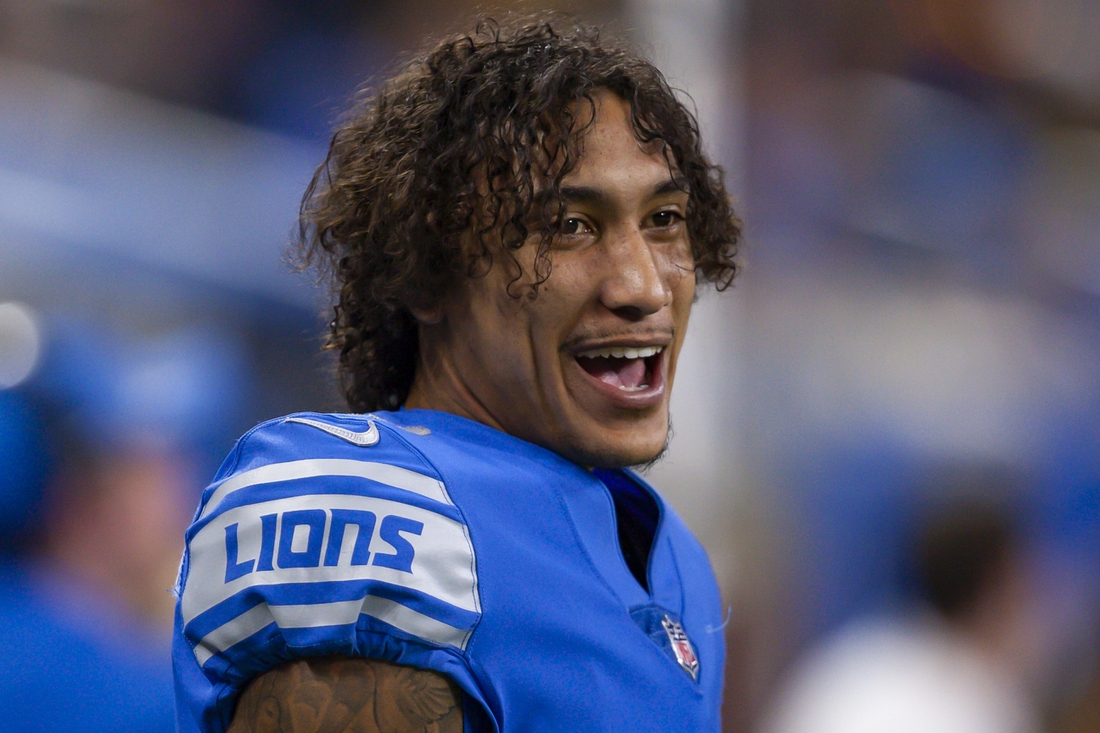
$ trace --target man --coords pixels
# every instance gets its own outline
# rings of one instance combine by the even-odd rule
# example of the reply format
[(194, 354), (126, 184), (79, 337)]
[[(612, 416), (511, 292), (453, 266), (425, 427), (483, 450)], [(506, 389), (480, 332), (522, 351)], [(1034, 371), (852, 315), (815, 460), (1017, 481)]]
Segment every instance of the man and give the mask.
[[(862, 733), (872, 731), (900, 731), (906, 733), (1036, 733), (1044, 728), (1027, 682), (1036, 680), (1036, 641), (1044, 636), (1035, 623), (1036, 586), (1027, 571), (1026, 551), (1015, 518), (987, 497), (1010, 494), (1012, 484), (979, 482), (962, 485), (964, 495), (932, 509), (917, 524), (905, 571), (915, 594), (908, 608), (895, 608), (892, 613), (855, 618), (808, 653), (788, 674), (761, 729), (770, 733)], [(953, 488), (950, 483), (936, 486), (941, 496)]]
[(720, 599), (704, 551), (658, 494), (625, 467), (655, 461), (668, 440), (668, 397), (698, 280), (730, 284), (739, 229), (718, 171), (703, 155), (695, 121), (650, 64), (585, 30), (534, 19), (505, 28), (483, 23), (473, 35), (446, 39), (391, 80), (340, 128), (302, 206), (302, 239), (306, 256), (332, 271), (338, 299), (331, 334), (352, 415), (299, 414), (261, 424), (239, 441), (203, 498), (181, 569), (174, 653), (181, 727), (206, 731), (475, 731), (718, 730), (722, 659)]

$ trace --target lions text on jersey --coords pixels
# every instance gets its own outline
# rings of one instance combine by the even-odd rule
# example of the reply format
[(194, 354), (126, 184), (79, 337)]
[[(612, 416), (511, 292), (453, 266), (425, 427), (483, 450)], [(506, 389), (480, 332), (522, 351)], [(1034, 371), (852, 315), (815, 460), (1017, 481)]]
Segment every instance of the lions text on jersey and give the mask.
[[(354, 655), (435, 670), (451, 677), (463, 691), (466, 730), (525, 731), (718, 731), (723, 651), (719, 595), (704, 552), (672, 510), (632, 472), (591, 472), (539, 447), (471, 421), (431, 410), (359, 415), (300, 414), (264, 423), (242, 437), (206, 492), (191, 528), (178, 583), (174, 657), (180, 730), (225, 731), (238, 694), (250, 679), (282, 662), (299, 657)], [(631, 502), (652, 504), (656, 511), (640, 556), (619, 541)]]

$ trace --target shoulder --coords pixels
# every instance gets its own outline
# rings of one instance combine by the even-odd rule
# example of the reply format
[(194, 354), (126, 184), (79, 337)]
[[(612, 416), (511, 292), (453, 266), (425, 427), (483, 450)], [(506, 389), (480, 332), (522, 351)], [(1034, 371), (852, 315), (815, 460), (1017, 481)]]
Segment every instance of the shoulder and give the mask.
[(400, 470), (381, 471), (382, 476), (416, 493), (426, 492), (436, 498), (439, 491), (429, 488), (441, 482), (439, 474), (418, 449), (409, 443), (408, 438), (418, 435), (378, 415), (297, 413), (258, 424), (237, 442), (202, 499), (202, 512), (211, 511), (230, 495), (250, 486), (260, 486), (274, 482), (328, 475), (342, 475), (348, 471), (370, 472), (370, 467), (387, 466)]
[(446, 656), (461, 656), (480, 617), (476, 563), (466, 524), (439, 471), (407, 437), (419, 437), (382, 416), (301, 413), (263, 423), (241, 438), (205, 493), (186, 538), (186, 548), (178, 585), (177, 642), (190, 651), (205, 676), (233, 686), (286, 660), (308, 656), (339, 654), (384, 659), (391, 662), (441, 669), (447, 666)]

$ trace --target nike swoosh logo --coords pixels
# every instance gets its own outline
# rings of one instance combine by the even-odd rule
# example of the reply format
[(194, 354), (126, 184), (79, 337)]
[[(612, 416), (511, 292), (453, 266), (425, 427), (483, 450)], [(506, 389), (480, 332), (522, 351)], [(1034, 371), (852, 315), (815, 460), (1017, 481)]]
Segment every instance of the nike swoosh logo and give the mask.
[(356, 432), (322, 422), (300, 417), (290, 417), (283, 421), (299, 423), (316, 428), (361, 447), (368, 447), (377, 444), (380, 438), (378, 429), (373, 421), (368, 421), (369, 427), (366, 431)]

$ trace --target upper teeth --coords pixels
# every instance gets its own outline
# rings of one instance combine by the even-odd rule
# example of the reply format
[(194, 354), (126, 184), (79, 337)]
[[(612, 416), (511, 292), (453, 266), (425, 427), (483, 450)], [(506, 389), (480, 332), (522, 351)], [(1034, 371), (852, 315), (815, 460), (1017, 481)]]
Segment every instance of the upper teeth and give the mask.
[(638, 348), (624, 347), (614, 347), (583, 352), (579, 354), (580, 357), (589, 358), (606, 357), (633, 359), (650, 357), (659, 353), (664, 349), (660, 346), (651, 346)]

